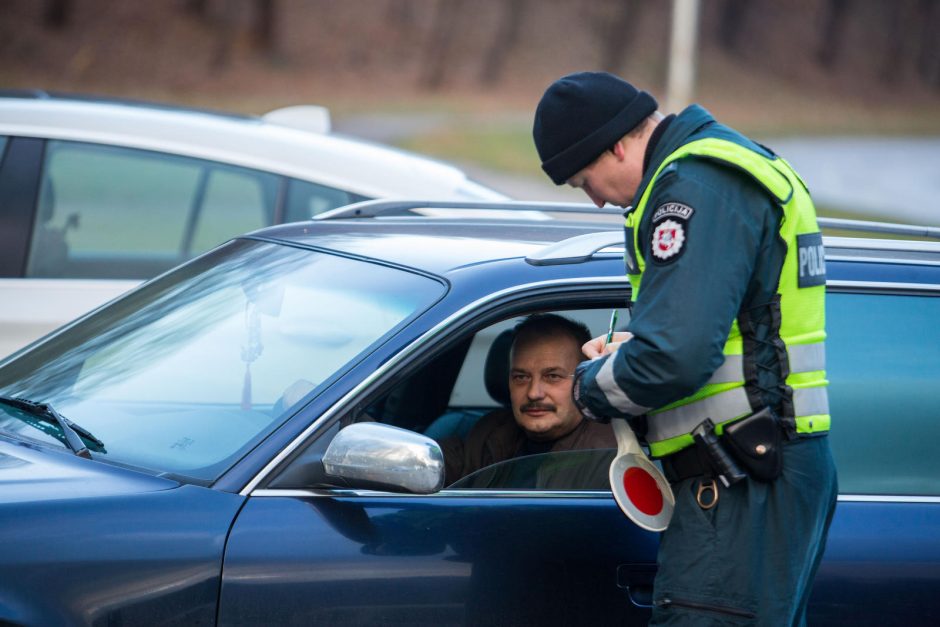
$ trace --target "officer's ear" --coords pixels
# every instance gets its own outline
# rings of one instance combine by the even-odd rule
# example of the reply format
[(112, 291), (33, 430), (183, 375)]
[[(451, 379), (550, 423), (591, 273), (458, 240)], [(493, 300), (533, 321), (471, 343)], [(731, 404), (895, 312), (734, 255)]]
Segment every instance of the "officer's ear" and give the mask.
[(614, 156), (618, 161), (623, 161), (626, 157), (626, 153), (624, 144), (625, 140), (623, 138), (619, 140), (608, 149)]

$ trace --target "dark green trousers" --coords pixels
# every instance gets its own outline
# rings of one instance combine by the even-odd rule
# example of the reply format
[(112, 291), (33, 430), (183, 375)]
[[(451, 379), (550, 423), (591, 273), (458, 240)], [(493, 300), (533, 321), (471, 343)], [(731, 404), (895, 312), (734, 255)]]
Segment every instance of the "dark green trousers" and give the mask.
[(763, 483), (747, 479), (727, 488), (719, 484), (718, 503), (706, 511), (695, 500), (701, 479), (691, 478), (672, 485), (677, 504), (669, 527), (662, 535), (658, 558), (659, 567), (654, 584), (654, 609), (650, 625), (714, 626), (720, 625), (805, 626), (805, 612), (815, 573), (820, 563), (837, 498), (837, 480), (827, 436), (792, 440), (783, 445), (783, 473), (774, 483)]

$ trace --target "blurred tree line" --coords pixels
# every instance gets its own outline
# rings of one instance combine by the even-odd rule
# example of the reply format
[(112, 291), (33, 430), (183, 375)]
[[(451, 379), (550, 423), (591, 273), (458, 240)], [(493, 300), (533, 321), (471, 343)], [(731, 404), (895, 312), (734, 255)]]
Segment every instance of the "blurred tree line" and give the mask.
[[(830, 72), (838, 71), (841, 61), (849, 60), (854, 51), (847, 43), (846, 33), (854, 27), (883, 34), (877, 43), (883, 61), (870, 69), (882, 82), (891, 83), (899, 76), (903, 68), (912, 68), (921, 81), (935, 88), (940, 87), (940, 0), (820, 0), (820, 18), (813, 58), (820, 67)], [(745, 32), (763, 19), (767, 2), (751, 0), (720, 0), (718, 28), (711, 34), (726, 52), (733, 55), (744, 55)]]
[[(783, 3), (776, 0), (701, 0), (700, 46), (713, 48), (743, 63), (760, 63), (773, 39), (766, 36), (776, 27), (782, 10), (799, 11), (808, 17), (802, 27), (812, 29), (810, 58), (817, 69), (836, 75), (849, 65), (863, 63), (870, 78), (888, 85), (905, 75), (940, 91), (940, 0), (793, 0)], [(486, 36), (476, 38), (475, 80), (482, 89), (505, 80), (507, 63), (525, 44), (525, 31), (539, 13), (551, 11), (564, 2), (577, 4), (595, 45), (596, 67), (616, 73), (624, 71), (625, 60), (635, 51), (638, 30), (654, 13), (662, 23), (669, 20), (671, 3), (660, 0), (413, 0), (359, 1), (359, 8), (382, 21), (384, 27), (400, 34), (396, 41), (408, 41), (420, 48), (421, 62), (416, 80), (421, 87), (431, 90), (440, 89), (450, 80), (450, 70), (461, 50), (458, 44), (465, 25), (486, 11), (497, 14), (496, 27), (487, 29)], [(283, 41), (284, 26), (294, 20), (298, 5), (287, 0), (176, 0), (177, 12), (204, 24), (213, 34), (212, 69), (223, 69), (231, 64), (237, 41), (248, 41), (252, 56), (274, 61), (289, 59), (290, 53)], [(50, 30), (70, 29), (74, 13), (83, 3), (97, 0), (44, 0), (43, 27)], [(319, 12), (330, 11), (337, 5), (328, 0), (317, 3)], [(787, 36), (782, 37), (782, 46), (788, 46)], [(373, 45), (368, 40), (358, 45)], [(807, 50), (792, 50), (805, 55)]]

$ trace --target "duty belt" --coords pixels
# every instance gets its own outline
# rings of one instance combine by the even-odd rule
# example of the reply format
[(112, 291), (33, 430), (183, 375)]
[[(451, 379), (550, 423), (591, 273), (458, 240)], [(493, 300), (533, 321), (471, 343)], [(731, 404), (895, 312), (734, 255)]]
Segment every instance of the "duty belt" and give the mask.
[[(658, 459), (662, 466), (664, 475), (671, 484), (695, 477), (714, 477), (714, 472), (706, 455), (697, 444), (693, 444), (676, 452)], [(781, 440), (784, 447), (789, 443), (800, 439), (799, 437), (792, 439), (785, 437)], [(809, 433), (802, 437), (812, 437)], [(822, 434), (812, 434), (817, 436)]]
[(665, 477), (672, 484), (694, 477), (710, 476), (712, 472), (708, 463), (702, 456), (698, 446), (694, 444), (660, 459)]

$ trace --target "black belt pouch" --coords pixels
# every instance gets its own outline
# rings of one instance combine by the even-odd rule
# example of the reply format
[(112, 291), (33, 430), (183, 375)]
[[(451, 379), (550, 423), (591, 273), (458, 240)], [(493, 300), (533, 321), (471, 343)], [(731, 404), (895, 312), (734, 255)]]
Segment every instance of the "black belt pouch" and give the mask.
[(750, 477), (758, 481), (769, 482), (774, 480), (782, 473), (782, 438), (781, 429), (776, 418), (770, 408), (765, 408), (760, 411), (724, 427), (724, 439), (730, 451), (741, 465), (745, 467)]

